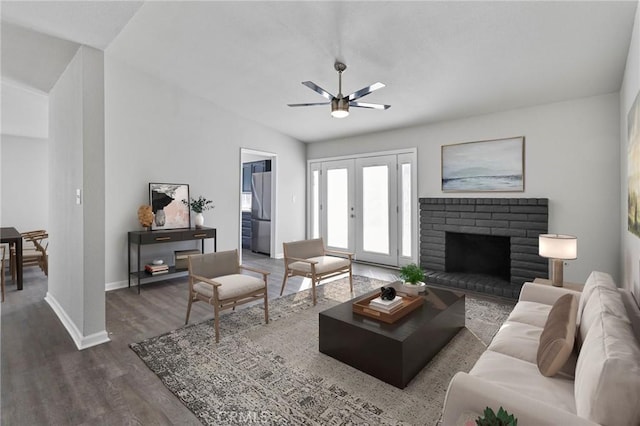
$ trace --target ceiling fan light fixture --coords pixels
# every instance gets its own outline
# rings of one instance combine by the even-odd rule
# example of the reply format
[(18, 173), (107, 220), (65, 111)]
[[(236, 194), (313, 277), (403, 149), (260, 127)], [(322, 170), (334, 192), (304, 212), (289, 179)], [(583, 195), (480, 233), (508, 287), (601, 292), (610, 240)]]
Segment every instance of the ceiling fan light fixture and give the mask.
[(346, 118), (349, 114), (349, 100), (343, 97), (335, 97), (331, 102), (331, 116), (335, 118)]

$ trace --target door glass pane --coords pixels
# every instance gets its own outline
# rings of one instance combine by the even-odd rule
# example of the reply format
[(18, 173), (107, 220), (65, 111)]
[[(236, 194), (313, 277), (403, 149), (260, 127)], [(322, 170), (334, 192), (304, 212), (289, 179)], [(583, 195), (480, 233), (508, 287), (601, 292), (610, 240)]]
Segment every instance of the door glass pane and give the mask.
[(329, 169), (327, 172), (327, 201), (326, 205), (327, 213), (327, 245), (333, 247), (344, 248), (348, 247), (349, 216), (348, 193), (348, 169)]
[(312, 210), (311, 215), (312, 227), (311, 238), (320, 238), (320, 228), (319, 224), (320, 218), (320, 209), (319, 186), (319, 171), (315, 169), (312, 173), (311, 193), (312, 199)]
[(412, 239), (411, 231), (412, 227), (411, 220), (412, 213), (411, 188), (411, 163), (406, 163), (401, 165), (401, 206), (402, 210), (401, 223), (402, 246), (401, 255), (407, 257), (411, 257)]
[(364, 251), (389, 254), (389, 211), (388, 168), (385, 164), (384, 166), (377, 166), (363, 167), (362, 172), (363, 210), (362, 227), (363, 247)]

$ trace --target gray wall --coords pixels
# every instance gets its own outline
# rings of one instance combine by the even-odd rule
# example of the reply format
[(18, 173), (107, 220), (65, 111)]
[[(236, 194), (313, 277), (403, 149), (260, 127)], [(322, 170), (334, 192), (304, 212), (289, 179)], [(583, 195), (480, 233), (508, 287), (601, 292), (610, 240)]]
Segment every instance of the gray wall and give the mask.
[[(81, 47), (50, 93), (50, 144), (49, 159), (50, 241), (48, 290), (46, 299), (65, 326), (78, 347), (82, 349), (108, 340), (105, 327), (104, 258), (104, 102), (103, 52), (87, 47)], [(76, 189), (82, 190), (82, 204), (76, 204)]]
[[(620, 255), (620, 184), (619, 180), (620, 156), (616, 147), (619, 142), (619, 95), (615, 93), (605, 95), (469, 118), (308, 145), (308, 158), (312, 159), (400, 148), (418, 147), (418, 197), (492, 197), (549, 198), (549, 232), (571, 234), (578, 236), (578, 259), (566, 262), (565, 281), (583, 282), (592, 270), (602, 270), (620, 279), (619, 259)], [(494, 139), (525, 135), (525, 191), (518, 193), (443, 193), (440, 188), (441, 145)]]
[[(282, 242), (305, 238), (305, 172), (306, 146), (301, 142), (228, 112), (204, 99), (167, 84), (110, 56), (107, 50), (105, 71), (106, 99), (106, 240), (106, 288), (116, 288), (127, 284), (127, 231), (142, 229), (136, 217), (139, 205), (148, 204), (148, 182), (173, 182), (190, 184), (190, 194), (202, 195), (214, 201), (215, 209), (205, 212), (205, 226), (218, 228), (218, 250), (239, 248), (240, 240), (241, 147), (276, 154), (276, 212), (277, 218), (275, 238), (276, 256), (281, 254)], [(156, 249), (166, 254), (180, 248), (173, 245), (159, 245)]]

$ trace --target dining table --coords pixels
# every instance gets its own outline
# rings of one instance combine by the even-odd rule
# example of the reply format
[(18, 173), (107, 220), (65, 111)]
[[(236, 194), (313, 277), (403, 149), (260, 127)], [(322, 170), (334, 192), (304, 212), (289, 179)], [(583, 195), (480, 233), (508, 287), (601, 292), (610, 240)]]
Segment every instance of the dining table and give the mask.
[(5, 243), (11, 245), (15, 244), (15, 257), (16, 255), (15, 263), (17, 279), (17, 290), (23, 290), (23, 262), (22, 258), (23, 250), (23, 239), (21, 234), (13, 227), (0, 227), (0, 243)]

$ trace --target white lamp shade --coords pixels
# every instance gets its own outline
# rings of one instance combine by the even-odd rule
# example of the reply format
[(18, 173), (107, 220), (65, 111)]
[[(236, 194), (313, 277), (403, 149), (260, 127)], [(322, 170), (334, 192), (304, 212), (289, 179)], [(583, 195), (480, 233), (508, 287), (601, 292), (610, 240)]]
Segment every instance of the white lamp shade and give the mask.
[(577, 239), (575, 236), (556, 234), (541, 234), (539, 237), (539, 255), (543, 257), (554, 259), (564, 259), (568, 260), (577, 258)]

